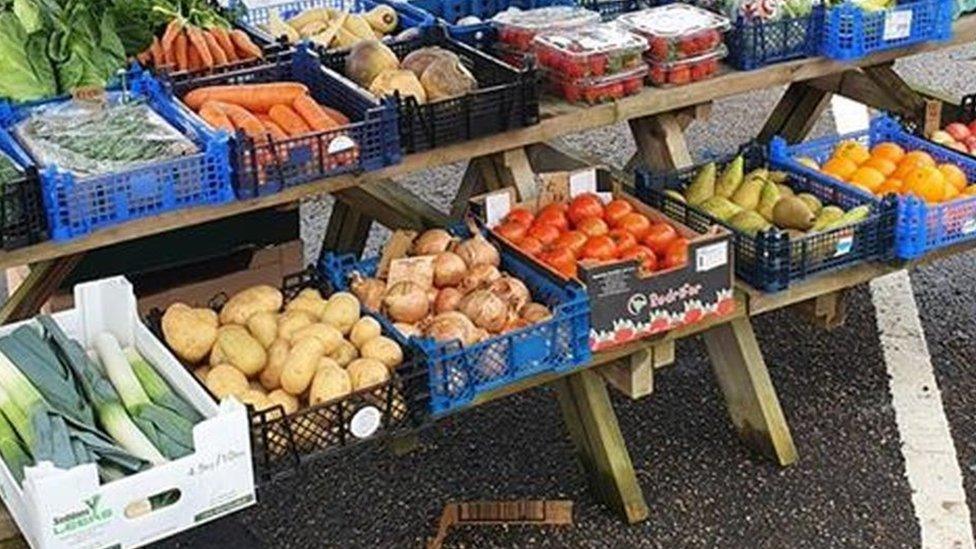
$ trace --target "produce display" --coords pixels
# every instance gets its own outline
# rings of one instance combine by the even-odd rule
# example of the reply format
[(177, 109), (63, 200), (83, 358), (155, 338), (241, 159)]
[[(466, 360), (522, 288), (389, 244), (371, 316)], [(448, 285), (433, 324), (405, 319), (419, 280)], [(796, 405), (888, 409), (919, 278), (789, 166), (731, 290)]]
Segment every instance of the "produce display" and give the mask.
[[(811, 14), (814, 2), (813, 0), (734, 0), (727, 3), (725, 12), (731, 20), (743, 20), (751, 22), (768, 22), (791, 18), (804, 17)], [(805, 38), (801, 35), (797, 38), (801, 41)], [(788, 36), (787, 41), (793, 39)], [(876, 0), (868, 0), (872, 3)]]
[(817, 196), (807, 192), (796, 193), (787, 183), (787, 173), (760, 168), (744, 173), (744, 159), (739, 155), (719, 172), (715, 163), (706, 164), (695, 176), (693, 181), (686, 187), (682, 195), (672, 197), (697, 207), (712, 216), (749, 235), (754, 235), (761, 231), (776, 229), (785, 231), (795, 238), (807, 234), (826, 231), (854, 224), (867, 218), (871, 212), (871, 206), (862, 205), (845, 210), (836, 205), (823, 203)]
[(400, 60), (390, 48), (379, 40), (363, 40), (354, 45), (345, 61), (345, 75), (379, 98), (396, 95), (402, 98), (411, 97), (419, 104), (431, 103), (467, 94), (478, 88), (478, 82), (455, 52), (435, 46), (426, 47), (414, 50)]
[(571, 80), (586, 77), (602, 77), (630, 71), (643, 66), (641, 55), (647, 48), (646, 42), (612, 24), (602, 24), (569, 29), (562, 29), (538, 35), (533, 40), (533, 50), (538, 64), (549, 72), (566, 80)]
[(498, 38), (502, 45), (518, 52), (529, 53), (536, 35), (570, 29), (599, 23), (601, 19), (597, 12), (574, 6), (552, 6), (522, 11), (516, 8), (510, 8), (495, 15), (492, 19), (493, 24), (498, 30)]
[(28, 116), (13, 128), (14, 135), (40, 165), (53, 165), (79, 176), (92, 176), (118, 172), (143, 164), (179, 157), (197, 152), (197, 146), (173, 127), (144, 102), (136, 100), (127, 101), (121, 92), (107, 93), (105, 105), (83, 101), (68, 101), (47, 103), (31, 109)]
[(729, 19), (709, 11), (683, 3), (675, 3), (658, 7), (646, 9), (626, 14), (617, 19), (617, 23), (647, 40), (649, 47), (645, 55), (649, 61), (666, 62), (682, 59), (700, 57), (717, 49), (722, 43), (722, 34), (731, 27)]
[(391, 260), (389, 271), (374, 278), (355, 276), (350, 283), (350, 288), (368, 310), (383, 312), (404, 339), (414, 336), (430, 338), (438, 342), (458, 341), (463, 346), (473, 345), (493, 337), (551, 319), (554, 313), (545, 305), (534, 301), (529, 289), (523, 281), (499, 268), (501, 262), (499, 249), (477, 231), (469, 238), (461, 239), (442, 229), (430, 229), (415, 238), (404, 256)]
[(649, 70), (648, 77), (651, 83), (657, 86), (680, 85), (703, 80), (710, 78), (718, 72), (719, 66), (719, 61), (728, 54), (724, 45), (706, 54), (695, 57), (663, 62), (648, 60)]
[(647, 67), (643, 65), (627, 71), (601, 77), (586, 77), (575, 79), (565, 79), (560, 75), (547, 72), (547, 89), (570, 102), (582, 102), (593, 104), (615, 100), (638, 93), (644, 88), (644, 79), (648, 72)]
[[(282, 291), (267, 285), (257, 285), (238, 292), (229, 298), (219, 312), (206, 308), (194, 308), (179, 302), (171, 304), (162, 316), (161, 327), (165, 342), (182, 361), (194, 367), (194, 374), (218, 400), (231, 396), (259, 411), (279, 409), (289, 416), (319, 405), (341, 401), (356, 392), (365, 391), (385, 385), (403, 361), (403, 351), (395, 341), (382, 335), (379, 323), (371, 317), (361, 315), (360, 300), (352, 293), (336, 292), (326, 299), (315, 288), (305, 288), (286, 304)], [(306, 436), (315, 436), (312, 431), (337, 427), (333, 425), (308, 426)]]
[[(399, 26), (399, 16), (393, 8), (384, 4), (380, 4), (367, 12), (356, 13), (329, 7), (318, 7), (307, 9), (284, 21), (276, 10), (269, 10), (269, 21), (261, 27), (276, 38), (282, 38), (289, 44), (295, 44), (303, 40), (307, 40), (326, 49), (351, 47), (364, 40), (384, 40), (390, 38), (397, 38), (393, 34)], [(404, 33), (414, 33), (409, 28)]]
[(858, 141), (846, 140), (837, 144), (829, 158), (821, 165), (811, 158), (801, 157), (795, 159), (802, 164), (867, 192), (880, 196), (890, 193), (902, 195), (912, 194), (928, 203), (940, 203), (976, 196), (976, 185), (971, 184), (965, 172), (958, 165), (951, 163), (939, 163), (928, 153), (921, 150), (907, 150), (894, 142), (880, 142), (869, 148)]
[(160, 36), (153, 36), (152, 43), (136, 56), (142, 65), (181, 71), (190, 71), (224, 66), (243, 61), (263, 58), (263, 52), (243, 30), (233, 28), (210, 8), (203, 10), (191, 10), (189, 17), (173, 14), (173, 18), (166, 24), (165, 29)]
[(59, 468), (67, 469), (83, 463), (96, 463), (102, 482), (107, 482), (189, 454), (193, 451), (192, 428), (203, 416), (176, 393), (134, 347), (122, 348), (113, 334), (106, 332), (95, 335), (93, 349), (88, 352), (76, 341), (68, 337), (51, 317), (41, 315), (36, 322), (22, 326), (0, 340), (0, 455), (18, 481), (23, 481), (23, 468), (41, 461), (49, 461)]
[(976, 121), (965, 123), (958, 121), (947, 124), (943, 128), (932, 133), (928, 138), (933, 141), (947, 147), (972, 156), (976, 156)]

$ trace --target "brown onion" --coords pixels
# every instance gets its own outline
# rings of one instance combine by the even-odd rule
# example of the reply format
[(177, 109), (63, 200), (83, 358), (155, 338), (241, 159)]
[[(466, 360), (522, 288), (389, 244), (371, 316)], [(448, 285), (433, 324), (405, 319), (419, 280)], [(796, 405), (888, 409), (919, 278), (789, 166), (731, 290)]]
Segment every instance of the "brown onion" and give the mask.
[(489, 289), (497, 296), (507, 303), (512, 309), (517, 311), (530, 301), (531, 297), (529, 290), (522, 281), (510, 275), (506, 274), (495, 280), (490, 284)]
[(505, 302), (489, 290), (481, 289), (472, 292), (464, 297), (459, 304), (459, 310), (471, 319), (475, 325), (493, 333), (498, 333), (504, 328), (508, 320), (509, 308)]
[(551, 311), (544, 305), (534, 302), (530, 302), (519, 309), (519, 316), (523, 319), (530, 323), (536, 323), (551, 319), (553, 315)]
[(430, 306), (432, 306), (436, 299), (438, 294), (438, 289), (433, 287), (429, 287), (431, 288), (427, 288), (426, 293)]
[(440, 289), (434, 303), (433, 308), (435, 314), (456, 310), (463, 295), (459, 289), (448, 287)]
[(351, 291), (360, 301), (365, 308), (374, 311), (379, 311), (386, 288), (385, 283), (379, 279), (364, 277), (358, 274), (354, 274), (350, 286)]
[(524, 318), (516, 317), (511, 317), (503, 329), (503, 333), (517, 330), (528, 326), (532, 324), (532, 323)]
[(501, 274), (497, 267), (486, 264), (482, 264), (470, 269), (460, 283), (459, 288), (465, 294), (487, 285), (500, 278)]
[(500, 257), (498, 249), (484, 238), (480, 233), (457, 244), (453, 250), (458, 255), (464, 260), (469, 269), (479, 265), (491, 265), (497, 267), (500, 265)]
[(427, 230), (416, 238), (413, 243), (412, 250), (412, 254), (417, 256), (434, 255), (447, 251), (454, 239), (446, 230), (437, 228)]
[(446, 251), (437, 255), (433, 262), (434, 276), (434, 285), (439, 288), (457, 286), (468, 272), (467, 266), (463, 259), (455, 253)]
[(383, 298), (383, 304), (387, 313), (393, 321), (411, 324), (419, 321), (428, 315), (429, 307), (429, 300), (425, 289), (416, 283), (409, 281), (402, 281), (396, 283), (387, 290)]
[(468, 317), (456, 311), (439, 314), (425, 323), (424, 332), (426, 336), (442, 342), (446, 341), (457, 340), (463, 345), (470, 345), (479, 341), (479, 331)]
[(394, 328), (398, 330), (402, 334), (406, 337), (419, 336), (423, 334), (419, 327), (415, 324), (399, 323), (393, 323)]

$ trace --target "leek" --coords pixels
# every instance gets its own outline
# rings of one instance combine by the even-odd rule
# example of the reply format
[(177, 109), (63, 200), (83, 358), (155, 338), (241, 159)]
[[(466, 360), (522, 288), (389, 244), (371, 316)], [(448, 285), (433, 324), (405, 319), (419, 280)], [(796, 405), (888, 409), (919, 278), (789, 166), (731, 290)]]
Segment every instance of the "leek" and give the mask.
[[(18, 483), (22, 483), (24, 476), (24, 468), (32, 464), (30, 457), (25, 451), (17, 435), (14, 431), (10, 423), (4, 414), (0, 413), (0, 456), (11, 471)], [(5, 393), (1, 398), (9, 400)], [(19, 422), (23, 418), (18, 418)]]
[(61, 417), (50, 408), (36, 389), (9, 358), (0, 351), (0, 385), (5, 393), (5, 397), (0, 397), (0, 408), (18, 433), (35, 461), (51, 461), (56, 467), (69, 468), (77, 464), (76, 460), (68, 439), (67, 424), (63, 421), (54, 421)]
[(153, 403), (179, 415), (194, 424), (202, 420), (202, 415), (187, 402), (177, 395), (163, 378), (157, 373), (155, 369), (135, 348), (130, 346), (123, 351), (134, 373), (147, 395)]

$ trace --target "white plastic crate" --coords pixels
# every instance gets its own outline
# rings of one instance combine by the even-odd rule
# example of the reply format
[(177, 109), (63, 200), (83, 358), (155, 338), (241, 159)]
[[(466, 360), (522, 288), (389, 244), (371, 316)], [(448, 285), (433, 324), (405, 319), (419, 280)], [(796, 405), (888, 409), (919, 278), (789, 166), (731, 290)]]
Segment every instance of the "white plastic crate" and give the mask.
[[(96, 465), (87, 464), (63, 471), (46, 462), (25, 470), (24, 486), (20, 487), (5, 464), (0, 460), (0, 495), (24, 536), (34, 549), (128, 547), (141, 546), (252, 505), (256, 502), (246, 409), (234, 399), (227, 399), (218, 406), (170, 352), (139, 320), (132, 286), (123, 276), (76, 285), (74, 291), (75, 309), (51, 315), (65, 332), (87, 347), (92, 337), (105, 330), (113, 333), (123, 346), (133, 344), (171, 386), (206, 418), (193, 429), (194, 453), (184, 457), (100, 486)], [(173, 504), (142, 514), (148, 497), (176, 489), (180, 498)], [(5, 335), (23, 323), (0, 326), (0, 335)]]

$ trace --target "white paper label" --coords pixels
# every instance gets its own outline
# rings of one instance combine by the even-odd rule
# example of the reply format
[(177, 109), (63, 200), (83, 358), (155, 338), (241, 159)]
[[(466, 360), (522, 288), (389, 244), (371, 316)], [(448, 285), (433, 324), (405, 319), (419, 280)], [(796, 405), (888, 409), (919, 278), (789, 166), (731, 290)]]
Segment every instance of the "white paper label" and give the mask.
[(961, 228), (961, 232), (964, 234), (970, 234), (976, 231), (976, 219), (971, 218), (964, 223)]
[(330, 141), (327, 148), (327, 153), (331, 155), (347, 151), (355, 147), (355, 143), (352, 139), (345, 135), (340, 135)]
[(836, 243), (834, 257), (842, 256), (848, 254), (852, 250), (854, 237), (852, 233), (848, 233), (841, 236)]
[(717, 243), (701, 247), (697, 250), (696, 257), (696, 272), (705, 272), (727, 264), (728, 248), (728, 241), (722, 241)]
[(596, 188), (597, 178), (595, 169), (588, 169), (572, 173), (569, 178), (569, 189), (570, 197), (574, 197), (584, 193), (592, 193), (596, 192)]
[(373, 435), (380, 426), (382, 414), (376, 407), (370, 406), (366, 406), (355, 413), (350, 422), (350, 432), (359, 439), (363, 439)]
[(883, 32), (883, 40), (887, 41), (905, 38), (910, 35), (913, 12), (909, 9), (903, 10), (887, 12), (885, 16), (885, 22)]
[(485, 197), (485, 222), (489, 228), (493, 228), (501, 222), (511, 209), (511, 194), (507, 191), (502, 191), (489, 194)]

